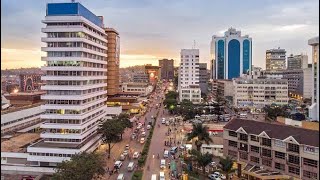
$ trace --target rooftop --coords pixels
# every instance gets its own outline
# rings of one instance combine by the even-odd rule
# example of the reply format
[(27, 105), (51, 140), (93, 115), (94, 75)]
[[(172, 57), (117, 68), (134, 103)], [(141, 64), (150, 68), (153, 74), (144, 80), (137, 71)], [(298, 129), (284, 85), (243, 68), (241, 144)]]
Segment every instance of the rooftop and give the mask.
[(40, 139), (40, 134), (38, 133), (25, 133), (17, 135), (16, 135), (11, 138), (10, 138), (7, 140), (1, 140), (1, 152), (25, 152), (27, 146), (31, 144), (37, 140)]
[(290, 126), (282, 124), (276, 122), (274, 123), (270, 123), (251, 120), (238, 119), (234, 119), (230, 121), (224, 126), (224, 130), (225, 129), (236, 131), (240, 128), (242, 127), (248, 134), (253, 134), (258, 135), (263, 132), (264, 132), (271, 138), (273, 138), (283, 140), (291, 136), (300, 144), (310, 145), (311, 146), (315, 147), (319, 147), (319, 131), (301, 128), (299, 127)]
[(39, 106), (43, 104), (45, 102), (41, 102), (37, 103), (34, 103), (36, 104), (22, 106), (16, 107), (9, 107), (8, 109), (2, 110), (1, 111), (1, 115), (2, 115), (14, 112), (19, 111), (26, 109), (27, 109)]

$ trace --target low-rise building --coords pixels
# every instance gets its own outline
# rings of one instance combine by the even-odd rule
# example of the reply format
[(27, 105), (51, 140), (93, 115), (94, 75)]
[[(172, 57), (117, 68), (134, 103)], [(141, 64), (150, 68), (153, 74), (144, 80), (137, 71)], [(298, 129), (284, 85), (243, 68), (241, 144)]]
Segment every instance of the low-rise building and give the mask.
[(260, 109), (268, 105), (275, 104), (280, 105), (284, 105), (288, 104), (288, 83), (286, 79), (268, 79), (264, 78), (258, 79), (252, 79), (245, 77), (233, 79), (234, 91), (233, 102), (235, 107), (243, 107)]
[(149, 83), (149, 75), (145, 73), (135, 73), (134, 75), (133, 73), (132, 81), (138, 83)]
[(287, 179), (291, 178), (307, 180), (315, 179), (319, 179), (319, 131), (312, 130), (275, 123), (269, 123), (250, 120), (234, 119), (224, 126), (223, 136), (224, 142), (224, 156), (231, 156), (237, 161), (239, 170), (241, 168), (241, 173), (247, 179), (264, 179), (268, 180), (275, 179)]
[(132, 82), (128, 83), (122, 83), (121, 88), (123, 93), (124, 92), (135, 92), (139, 93), (143, 96), (147, 96), (148, 95), (153, 91), (154, 87), (155, 86), (150, 85), (147, 83), (135, 83)]

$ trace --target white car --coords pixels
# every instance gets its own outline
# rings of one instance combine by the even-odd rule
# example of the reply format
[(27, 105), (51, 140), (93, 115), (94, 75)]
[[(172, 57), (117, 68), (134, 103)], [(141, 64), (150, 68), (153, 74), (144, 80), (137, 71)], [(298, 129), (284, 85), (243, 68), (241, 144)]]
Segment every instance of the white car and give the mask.
[(214, 180), (221, 180), (218, 175), (214, 174), (210, 174), (208, 175), (209, 179)]
[(130, 147), (128, 143), (125, 148), (126, 150), (130, 149)]
[(163, 118), (161, 122), (163, 124), (167, 123), (165, 122), (167, 121)]
[(124, 150), (122, 154), (125, 156), (129, 155), (128, 154), (128, 150)]
[(160, 162), (160, 169), (162, 169), (166, 168), (166, 164), (165, 159), (161, 159)]
[(147, 130), (150, 130), (151, 129), (151, 125), (147, 125)]
[(142, 132), (141, 135), (143, 137), (147, 136), (146, 135), (146, 132)]
[(139, 152), (134, 152), (133, 157), (135, 159), (139, 158)]
[(141, 138), (140, 141), (141, 145), (142, 144), (145, 142), (145, 138)]
[(217, 172), (212, 173), (217, 176), (218, 176), (219, 179), (226, 179), (226, 177), (222, 174), (221, 173), (216, 171)]
[(116, 169), (120, 169), (122, 165), (122, 162), (120, 161), (116, 161), (114, 165), (114, 166)]

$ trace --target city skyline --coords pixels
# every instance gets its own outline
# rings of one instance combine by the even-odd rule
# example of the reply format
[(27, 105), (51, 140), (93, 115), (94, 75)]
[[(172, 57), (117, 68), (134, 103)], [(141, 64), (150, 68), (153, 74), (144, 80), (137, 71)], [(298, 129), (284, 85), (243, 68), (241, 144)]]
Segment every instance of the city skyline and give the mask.
[[(306, 53), (310, 58), (311, 50), (307, 44), (307, 40), (317, 35), (319, 31), (318, 22), (319, 2), (313, 0), (300, 2), (296, 1), (282, 1), (268, 0), (263, 2), (247, 1), (240, 2), (232, 1), (218, 3), (206, 1), (202, 3), (196, 3), (188, 1), (169, 1), (163, 0), (161, 1), (141, 1), (137, 2), (127, 1), (110, 1), (106, 2), (98, 1), (78, 1), (90, 9), (97, 15), (104, 16), (104, 26), (115, 28), (119, 33), (121, 38), (120, 68), (134, 65), (151, 64), (157, 65), (159, 59), (167, 58), (174, 59), (176, 67), (180, 61), (179, 53), (182, 48), (191, 48), (196, 40), (196, 48), (200, 49), (200, 62), (210, 63), (210, 42), (213, 35), (222, 35), (228, 28), (233, 27), (241, 31), (243, 35), (249, 35), (253, 40), (252, 56), (253, 65), (265, 68), (265, 50), (280, 47), (285, 49), (290, 54)], [(46, 54), (39, 49), (42, 45), (40, 39), (45, 35), (38, 30), (43, 27), (42, 22), (46, 4), (54, 1), (42, 1), (37, 3), (12, 1), (1, 1), (3, 7), (2, 16), (1, 50), (2, 64), (1, 69), (27, 67), (39, 67), (45, 63), (39, 59)], [(56, 0), (55, 2), (70, 2), (68, 1)], [(14, 20), (19, 18), (19, 23)], [(230, 7), (230, 3), (235, 4)], [(218, 9), (214, 8), (219, 5)]]

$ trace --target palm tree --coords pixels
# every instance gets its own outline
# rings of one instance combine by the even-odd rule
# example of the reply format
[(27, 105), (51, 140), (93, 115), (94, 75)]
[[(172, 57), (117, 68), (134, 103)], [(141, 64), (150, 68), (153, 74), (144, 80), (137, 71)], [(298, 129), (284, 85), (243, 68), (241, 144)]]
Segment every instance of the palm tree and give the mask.
[(196, 161), (198, 165), (202, 167), (203, 173), (204, 175), (205, 173), (205, 167), (211, 162), (212, 162), (213, 155), (208, 153), (202, 154), (202, 153), (198, 151), (193, 149), (193, 151), (192, 149), (190, 153), (191, 155), (191, 160)]
[(193, 127), (192, 132), (187, 134), (187, 139), (188, 141), (192, 140), (192, 139), (197, 137), (197, 141), (196, 139), (195, 144), (196, 146), (198, 151), (200, 151), (201, 146), (203, 143), (204, 141), (206, 144), (210, 144), (208, 143), (213, 142), (211, 138), (209, 137), (208, 128), (208, 127), (201, 125), (203, 124), (197, 123), (199, 124), (193, 124)]
[(120, 139), (120, 137), (119, 137), (123, 131), (123, 126), (115, 117), (114, 119), (108, 120), (103, 123), (100, 127), (98, 131), (99, 134), (100, 132), (102, 139), (102, 141), (107, 144), (108, 144), (108, 158), (110, 158), (111, 150), (111, 143), (115, 143), (119, 141)]
[(231, 157), (227, 156), (226, 158), (220, 158), (220, 162), (219, 163), (221, 167), (221, 171), (226, 175), (226, 179), (228, 180), (229, 178), (229, 174), (235, 171), (236, 170), (232, 168), (233, 166), (234, 161)]

